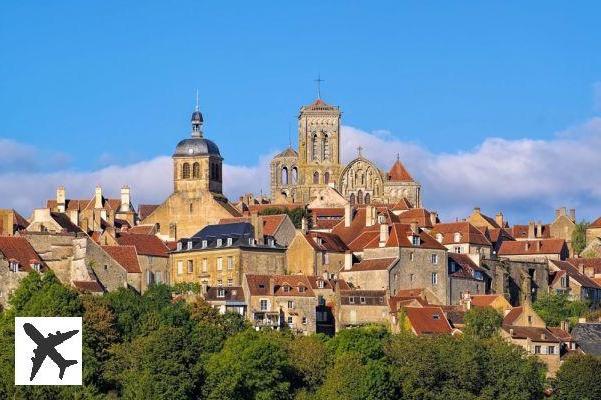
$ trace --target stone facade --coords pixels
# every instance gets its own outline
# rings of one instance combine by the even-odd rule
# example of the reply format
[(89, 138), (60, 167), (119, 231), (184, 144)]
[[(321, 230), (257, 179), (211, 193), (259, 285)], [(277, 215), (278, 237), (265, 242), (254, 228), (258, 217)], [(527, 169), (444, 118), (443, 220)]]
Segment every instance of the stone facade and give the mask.
[(303, 232), (299, 230), (290, 244), (286, 252), (286, 256), (287, 270), (289, 274), (315, 275), (321, 276), (325, 273), (331, 274), (336, 273), (343, 268), (345, 263), (346, 253), (328, 250), (322, 251), (317, 250), (309, 241)]
[(336, 328), (336, 332), (347, 327), (369, 324), (380, 324), (388, 326), (390, 323), (390, 316), (386, 291), (376, 290), (341, 290), (339, 293), (339, 301), (336, 312), (337, 319)]
[(148, 255), (144, 255), (138, 254), (138, 259), (142, 273), (141, 282), (141, 293), (145, 292), (151, 284), (157, 284), (161, 283), (166, 284), (170, 284), (170, 278), (169, 257), (159, 257)]
[(502, 259), (486, 259), (482, 261), (482, 267), (486, 270), (488, 275), (492, 279), (491, 286), (492, 292), (499, 294), (504, 294), (513, 306), (523, 304), (526, 300), (535, 301), (539, 293), (548, 293), (549, 272), (547, 262), (541, 262), (521, 261)]

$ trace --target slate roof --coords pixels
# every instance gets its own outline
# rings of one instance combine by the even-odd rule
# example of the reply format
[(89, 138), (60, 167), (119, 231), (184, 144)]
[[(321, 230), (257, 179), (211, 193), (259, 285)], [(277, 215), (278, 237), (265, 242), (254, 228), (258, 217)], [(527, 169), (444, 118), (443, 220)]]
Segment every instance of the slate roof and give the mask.
[(19, 265), (20, 269), (27, 272), (32, 271), (31, 264), (35, 262), (39, 263), (45, 270), (45, 266), (41, 259), (27, 240), (23, 237), (7, 236), (0, 236), (0, 253), (2, 253), (7, 261), (16, 261)]
[(168, 247), (163, 243), (161, 239), (154, 235), (150, 235), (126, 233), (121, 233), (117, 238), (117, 242), (122, 246), (134, 246), (138, 255), (161, 257), (168, 257)]
[(136, 247), (127, 245), (122, 245), (116, 246), (101, 246), (104, 251), (106, 252), (116, 261), (129, 273), (141, 273), (141, 269), (139, 263), (136, 251)]
[[(287, 217), (287, 214), (279, 214), (275, 215), (265, 215), (259, 216), (259, 220), (263, 223), (263, 235), (268, 236), (274, 236), (277, 232), (278, 229)], [(251, 217), (234, 217), (228, 218), (220, 219), (218, 224), (227, 224), (244, 222), (247, 223), (251, 223)]]
[[(230, 248), (244, 248), (249, 249), (274, 250), (281, 251), (286, 249), (286, 248), (274, 242), (273, 244), (264, 244), (256, 243), (254, 236), (254, 228), (249, 222), (236, 222), (235, 223), (208, 225), (192, 237), (179, 240), (182, 244), (182, 249), (175, 251), (182, 252), (196, 250), (204, 250), (227, 247)], [(192, 241), (192, 249), (188, 249), (187, 243)], [(231, 244), (227, 245), (229, 237), (231, 240)], [(203, 241), (206, 241), (206, 246), (203, 248)], [(220, 239), (221, 245), (217, 246)]]
[[(484, 273), (484, 269), (480, 267), (466, 254), (461, 254), (449, 252), (448, 254), (449, 262), (449, 275), (456, 278), (461, 278), (476, 279), (474, 274), (476, 271)], [(455, 272), (450, 273), (451, 267), (454, 265), (457, 269)]]
[(424, 307), (404, 307), (405, 316), (406, 316), (417, 335), (430, 334), (448, 334), (452, 333), (452, 329), (442, 308), (438, 306), (426, 306)]
[(577, 323), (571, 331), (571, 336), (585, 354), (590, 354), (596, 356), (601, 356), (601, 323)]
[(66, 214), (62, 213), (55, 212), (51, 212), (50, 214), (52, 218), (65, 232), (74, 233), (81, 233), (84, 231), (78, 227), (80, 226), (75, 225)]

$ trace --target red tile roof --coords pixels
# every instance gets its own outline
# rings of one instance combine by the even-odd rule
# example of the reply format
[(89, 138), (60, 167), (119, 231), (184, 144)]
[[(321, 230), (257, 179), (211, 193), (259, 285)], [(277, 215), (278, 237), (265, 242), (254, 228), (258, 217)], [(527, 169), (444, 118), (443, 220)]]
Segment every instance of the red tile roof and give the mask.
[(135, 246), (119, 245), (121, 246), (101, 246), (104, 251), (105, 251), (116, 261), (129, 273), (141, 273), (141, 269), (138, 260)]
[[(438, 240), (438, 234), (442, 235), (442, 244), (447, 245), (451, 245), (457, 243), (465, 243), (488, 246), (492, 245), (482, 232), (469, 222), (465, 221), (466, 222), (441, 223), (434, 226), (430, 233), (430, 235), (434, 237)], [(455, 241), (455, 235), (459, 233), (459, 241)]]
[[(516, 239), (528, 239), (528, 235), (529, 225), (514, 225), (510, 230), (511, 235)], [(544, 224), (540, 226), (542, 231), (537, 238), (550, 238), (550, 228), (548, 224)]]
[(399, 222), (407, 224), (416, 223), (421, 227), (428, 228), (432, 228), (431, 213), (427, 210), (423, 208), (414, 208), (407, 211), (403, 212), (398, 216)]
[(72, 284), (79, 290), (83, 292), (95, 293), (99, 293), (104, 292), (104, 289), (100, 283), (96, 281), (73, 281)]
[[(418, 235), (420, 238), (420, 245), (415, 246), (410, 242), (409, 238), (413, 233), (409, 225), (400, 223), (393, 223), (389, 228), (389, 237), (385, 247), (395, 247), (418, 248), (424, 248), (442, 250), (447, 250), (444, 246), (437, 242), (434, 238), (424, 231), (420, 231)], [(379, 225), (377, 226), (378, 232), (372, 239), (364, 248), (375, 248), (379, 247)]]
[(510, 310), (505, 316), (502, 323), (504, 325), (513, 325), (513, 324), (519, 317), (522, 313), (523, 312), (523, 308), (524, 307), (520, 306), (519, 307), (515, 307)]
[(552, 332), (548, 328), (515, 326), (503, 325), (502, 328), (507, 333), (512, 333), (511, 337), (517, 339), (529, 339), (534, 342), (555, 343), (561, 342), (561, 340), (554, 336)]
[(149, 235), (125, 233), (121, 233), (117, 238), (117, 242), (122, 246), (128, 246), (130, 245), (135, 247), (138, 254), (141, 255), (161, 257), (168, 257), (168, 253), (169, 249), (157, 236)]
[(566, 245), (564, 239), (536, 239), (534, 240), (506, 241), (502, 243), (498, 253), (500, 255), (523, 255), (546, 254), (561, 254), (564, 250)]
[(408, 210), (413, 208), (413, 206), (407, 199), (403, 197), (396, 203), (389, 208), (392, 210)]
[(586, 267), (592, 267), (596, 275), (597, 274), (601, 274), (601, 258), (568, 258), (566, 261), (568, 262), (579, 270), (580, 270), (580, 266)]
[(156, 225), (154, 224), (143, 224), (145, 225), (140, 225), (134, 226), (128, 229), (127, 228), (127, 233), (136, 234), (141, 234), (152, 235), (156, 234)]
[(6, 236), (0, 236), (0, 251), (8, 261), (14, 260), (14, 261), (18, 262), (20, 269), (27, 271), (31, 271), (31, 264), (35, 262), (39, 263), (44, 268), (44, 264), (33, 248), (26, 239), (22, 237)]
[(413, 179), (399, 159), (397, 159), (393, 165), (388, 173), (388, 181), (409, 182), (413, 182)]
[(318, 251), (335, 252), (342, 253), (347, 251), (349, 249), (347, 247), (337, 235), (332, 233), (318, 232), (312, 231), (305, 234), (305, 238), (314, 249)]
[(245, 275), (250, 294), (254, 296), (263, 296), (270, 295), (288, 297), (314, 297), (315, 295), (312, 289), (312, 285), (307, 276), (299, 275), (267, 275), (247, 274)]
[(145, 219), (147, 217), (159, 207), (159, 205), (141, 204), (140, 204), (138, 208), (138, 215), (141, 220)]
[(471, 305), (477, 307), (487, 307), (491, 306), (494, 301), (501, 297), (502, 298), (503, 296), (499, 294), (482, 295), (474, 294), (475, 295), (471, 295)]
[(448, 334), (452, 333), (452, 329), (446, 317), (442, 308), (437, 306), (426, 306), (424, 307), (404, 307), (405, 315), (411, 324), (413, 329), (417, 335), (428, 334)]
[(551, 260), (551, 263), (558, 268), (566, 272), (570, 278), (574, 280), (584, 287), (590, 288), (601, 289), (601, 287), (597, 284), (598, 283), (579, 271), (580, 270), (569, 262), (561, 261)]
[(599, 217), (591, 223), (588, 227), (591, 228), (601, 228), (601, 217)]
[(360, 262), (352, 265), (351, 271), (367, 271), (386, 270), (397, 262), (398, 258), (380, 258), (382, 259), (377, 259), (363, 260)]

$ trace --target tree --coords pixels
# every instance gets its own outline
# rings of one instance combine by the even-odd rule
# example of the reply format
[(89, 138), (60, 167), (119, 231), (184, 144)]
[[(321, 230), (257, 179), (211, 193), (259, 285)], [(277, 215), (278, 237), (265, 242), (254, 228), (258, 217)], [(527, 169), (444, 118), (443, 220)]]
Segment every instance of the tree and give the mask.
[(290, 218), (296, 228), (301, 228), (302, 224), (302, 218), (308, 218), (308, 214), (306, 209), (302, 207), (298, 207), (291, 210), (287, 208), (275, 207), (267, 207), (259, 212), (260, 215), (270, 215), (287, 214)]
[(562, 400), (586, 400), (601, 399), (601, 386), (598, 381), (598, 375), (601, 370), (601, 359), (590, 355), (574, 355), (568, 357), (561, 366), (553, 383), (554, 394), (553, 399)]
[(590, 224), (584, 220), (578, 223), (577, 223), (572, 233), (572, 247), (574, 254), (579, 254), (583, 251), (586, 246), (586, 230)]
[(322, 383), (325, 377), (327, 371), (330, 366), (330, 363), (325, 342), (329, 339), (324, 335), (301, 336), (297, 337), (289, 343), (288, 352), (290, 363), (298, 380), (298, 385), (310, 392), (314, 392)]
[(548, 326), (560, 326), (561, 322), (568, 320), (571, 325), (577, 323), (579, 317), (583, 317), (588, 312), (589, 306), (588, 304), (580, 300), (570, 300), (567, 294), (563, 293), (545, 293), (537, 297), (539, 298), (532, 304), (534, 309), (545, 322)]
[(480, 338), (489, 338), (495, 335), (501, 326), (503, 317), (498, 311), (491, 307), (473, 307), (466, 313), (464, 318), (465, 324), (464, 334), (471, 335)]
[(390, 336), (389, 331), (384, 326), (378, 325), (369, 325), (362, 327), (343, 330), (337, 333), (331, 340), (327, 342), (327, 347), (330, 355), (334, 358), (349, 352), (354, 352), (362, 356), (364, 360), (376, 360), (381, 359), (384, 355), (384, 345), (386, 341)]

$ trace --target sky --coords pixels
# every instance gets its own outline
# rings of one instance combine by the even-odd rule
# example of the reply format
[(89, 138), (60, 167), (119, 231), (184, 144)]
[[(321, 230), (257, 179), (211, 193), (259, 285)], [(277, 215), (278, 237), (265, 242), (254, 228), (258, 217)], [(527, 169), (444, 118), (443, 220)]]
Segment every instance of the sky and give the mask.
[(56, 186), (64, 184), (68, 195), (90, 197), (96, 184), (102, 184), (107, 195), (116, 196), (121, 185), (130, 184), (135, 202), (160, 203), (171, 190), (170, 156), (177, 142), (190, 134), (189, 119), (198, 89), (206, 136), (218, 143), (225, 160), (224, 183), (226, 194), (233, 199), (248, 191), (269, 193), (267, 164), (273, 155), (287, 146), (299, 107), (316, 99), (316, 78), (320, 75), (322, 99), (343, 109), (343, 159), (354, 159), (357, 145), (383, 169), (388, 169), (399, 152), (409, 171), (423, 184), (424, 205), (447, 219), (464, 218), (476, 205), (492, 216), (501, 209), (512, 222), (549, 221), (559, 205), (577, 209), (577, 217), (591, 220), (601, 215), (601, 54), (600, 4), (596, 2), (514, 1), (493, 2), (319, 1), (288, 2), (112, 1), (7, 1), (0, 2), (0, 207), (15, 208), (26, 215), (54, 196)]

